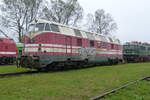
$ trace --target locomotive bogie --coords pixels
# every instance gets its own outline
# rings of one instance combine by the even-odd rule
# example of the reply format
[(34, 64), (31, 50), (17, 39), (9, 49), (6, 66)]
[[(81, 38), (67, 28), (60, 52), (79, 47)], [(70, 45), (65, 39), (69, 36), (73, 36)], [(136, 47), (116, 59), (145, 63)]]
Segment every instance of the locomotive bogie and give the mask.
[(65, 66), (69, 65), (70, 66), (76, 65), (80, 63), (87, 65), (88, 64), (116, 64), (122, 61), (122, 57), (112, 57), (114, 56), (110, 57), (107, 56), (91, 58), (87, 59), (84, 60), (77, 56), (78, 57), (70, 56), (22, 56), (21, 59), (21, 66), (26, 68), (30, 68), (37, 69), (41, 68), (54, 67), (53, 65), (55, 64), (55, 67), (57, 67), (57, 65), (61, 65)]
[(16, 60), (16, 57), (12, 56), (1, 56), (0, 59), (0, 64), (14, 64)]

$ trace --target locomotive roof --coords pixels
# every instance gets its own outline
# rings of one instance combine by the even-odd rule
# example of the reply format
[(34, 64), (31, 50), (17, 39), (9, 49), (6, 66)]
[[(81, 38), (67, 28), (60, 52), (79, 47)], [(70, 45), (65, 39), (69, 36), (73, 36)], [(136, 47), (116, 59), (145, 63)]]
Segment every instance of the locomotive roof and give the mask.
[[(81, 33), (87, 33), (92, 34), (92, 37), (93, 35), (95, 39), (92, 40), (100, 40), (99, 37), (100, 39), (101, 37), (101, 41), (106, 42), (110, 42), (116, 44), (121, 44), (119, 39), (109, 36), (105, 36), (94, 32), (91, 32), (80, 29), (76, 27), (72, 27), (61, 24), (54, 22), (41, 19), (37, 20), (35, 20), (29, 24), (45, 23), (54, 24), (59, 26), (62, 27), (66, 27), (67, 28), (79, 30)], [(90, 38), (86, 36), (86, 37), (84, 36), (86, 35), (82, 36), (85, 38)], [(72, 37), (72, 34), (68, 34), (66, 35), (71, 35)], [(97, 37), (98, 36), (98, 39)]]
[(12, 38), (8, 38), (0, 37), (1, 40), (14, 40)]
[(136, 42), (127, 42), (123, 45), (128, 45), (141, 46), (150, 46), (150, 44), (146, 43)]
[(10, 40), (14, 40), (12, 38), (8, 38), (0, 37), (0, 42), (6, 43), (10, 43), (12, 41)]

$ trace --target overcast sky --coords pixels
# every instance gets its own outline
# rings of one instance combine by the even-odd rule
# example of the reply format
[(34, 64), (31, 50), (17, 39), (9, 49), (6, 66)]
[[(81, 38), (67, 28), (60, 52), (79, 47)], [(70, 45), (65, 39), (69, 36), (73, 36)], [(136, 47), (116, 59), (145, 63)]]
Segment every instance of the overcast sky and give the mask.
[(118, 29), (116, 33), (114, 35), (119, 38), (122, 42), (133, 41), (137, 40), (135, 41), (149, 42), (150, 44), (150, 0), (78, 0), (81, 6), (83, 7), (84, 11), (85, 14), (89, 13), (93, 13), (94, 15), (95, 10), (99, 9), (103, 9), (108, 13), (110, 13), (117, 23), (118, 25)]
[(118, 25), (118, 29), (116, 33), (112, 34), (119, 38), (122, 42), (132, 41), (136, 41), (149, 42), (150, 44), (150, 0), (78, 0), (81, 6), (83, 7), (84, 11), (85, 14), (90, 13), (94, 13), (98, 9), (103, 9), (108, 13), (110, 13), (115, 20)]

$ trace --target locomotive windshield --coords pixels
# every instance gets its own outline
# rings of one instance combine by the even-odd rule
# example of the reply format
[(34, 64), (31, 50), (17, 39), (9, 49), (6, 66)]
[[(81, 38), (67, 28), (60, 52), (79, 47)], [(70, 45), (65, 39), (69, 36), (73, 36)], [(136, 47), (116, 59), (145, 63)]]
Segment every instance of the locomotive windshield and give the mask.
[(34, 31), (35, 25), (34, 24), (30, 24), (28, 28), (28, 32), (30, 32)]
[(46, 23), (40, 23), (36, 24), (30, 24), (28, 28), (28, 32), (32, 32), (43, 31), (47, 31), (60, 32), (58, 25)]
[(30, 24), (28, 30), (28, 32), (32, 32), (35, 31), (35, 32), (39, 31), (43, 31), (44, 29), (44, 23), (39, 23), (37, 24)]

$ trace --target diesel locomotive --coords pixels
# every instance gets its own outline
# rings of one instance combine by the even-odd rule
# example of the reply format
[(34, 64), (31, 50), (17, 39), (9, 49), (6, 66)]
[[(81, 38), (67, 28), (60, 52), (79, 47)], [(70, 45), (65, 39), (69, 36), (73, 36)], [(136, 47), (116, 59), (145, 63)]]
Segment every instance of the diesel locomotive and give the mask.
[(146, 43), (136, 42), (138, 41), (134, 41), (132, 42), (128, 42), (123, 45), (123, 57), (126, 62), (143, 62), (150, 61), (150, 44)]
[(17, 53), (17, 48), (15, 43), (13, 39), (9, 38), (0, 38), (0, 64), (13, 64), (16, 59), (17, 54), (18, 52)]
[(76, 28), (70, 27), (56, 23), (44, 20), (36, 20), (29, 24), (28, 32), (24, 35), (24, 43), (23, 54), (21, 57), (19, 66), (27, 68), (31, 68), (40, 70), (43, 69), (50, 69), (55, 67), (59, 67), (61, 66), (63, 68), (68, 65), (70, 66), (74, 66), (74, 67), (81, 64), (104, 64), (102, 63), (116, 64), (120, 62), (122, 62), (123, 58), (123, 52), (122, 54), (123, 48), (119, 39), (113, 37), (105, 36), (95, 33), (84, 31)]

